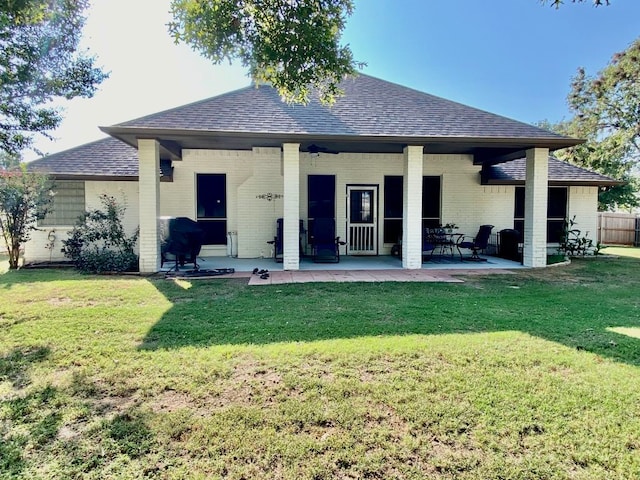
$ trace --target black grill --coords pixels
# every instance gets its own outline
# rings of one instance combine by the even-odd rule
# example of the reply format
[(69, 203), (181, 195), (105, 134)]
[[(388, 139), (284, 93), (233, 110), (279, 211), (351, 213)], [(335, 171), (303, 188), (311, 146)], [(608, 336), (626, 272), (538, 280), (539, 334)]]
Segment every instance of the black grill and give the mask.
[(199, 268), (197, 262), (197, 256), (200, 252), (204, 238), (204, 232), (195, 221), (185, 217), (161, 217), (160, 222), (161, 266), (166, 261), (170, 260), (169, 256), (175, 257), (175, 269), (178, 270), (178, 266), (183, 266), (187, 263), (193, 263), (196, 270)]

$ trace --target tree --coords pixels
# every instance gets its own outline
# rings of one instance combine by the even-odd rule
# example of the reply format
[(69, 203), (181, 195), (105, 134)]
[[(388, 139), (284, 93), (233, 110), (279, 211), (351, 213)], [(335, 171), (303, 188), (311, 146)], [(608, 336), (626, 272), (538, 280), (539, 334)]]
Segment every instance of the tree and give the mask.
[(95, 93), (96, 87), (108, 76), (94, 65), (94, 59), (78, 52), (78, 48), (81, 32), (85, 19), (83, 13), (90, 0), (5, 0), (0, 3), (0, 149), (12, 155), (32, 146), (34, 134), (41, 134), (51, 139), (49, 132), (58, 127), (62, 119), (59, 108), (50, 106), (52, 101), (60, 98), (90, 97)]
[(20, 166), (20, 164), (22, 161), (22, 157), (18, 154), (14, 154), (8, 153), (4, 151), (0, 151), (0, 170), (7, 170), (14, 169)]
[(171, 9), (174, 19), (169, 25), (169, 29), (176, 42), (185, 42), (215, 63), (239, 59), (249, 70), (251, 77), (258, 83), (268, 82), (274, 86), (285, 100), (307, 104), (312, 89), (317, 89), (322, 100), (331, 104), (341, 92), (338, 85), (346, 75), (354, 74), (361, 64), (355, 61), (349, 46), (340, 46), (340, 39), (347, 17), (353, 12), (353, 2), (348, 0), (172, 0)]
[[(227, 61), (240, 60), (256, 83), (269, 83), (276, 88), (285, 101), (300, 103), (308, 103), (311, 91), (316, 90), (321, 101), (331, 105), (342, 92), (338, 85), (345, 76), (354, 74), (365, 64), (355, 60), (349, 47), (340, 45), (340, 40), (347, 18), (354, 10), (353, 0), (172, 0), (170, 9), (174, 19), (169, 24), (169, 30), (176, 43), (184, 42), (216, 64)], [(570, 0), (574, 3), (593, 2), (594, 6), (608, 5), (610, 0)], [(564, 0), (537, 0), (544, 4), (560, 7)]]
[(615, 54), (609, 64), (595, 76), (588, 76), (583, 68), (579, 69), (577, 74), (572, 80), (571, 91), (568, 97), (569, 106), (574, 113), (573, 119), (555, 126), (558, 132), (588, 140), (585, 144), (570, 148), (559, 155), (571, 162), (627, 182), (625, 185), (611, 188), (600, 193), (600, 209), (611, 209), (617, 207), (635, 207), (640, 203), (637, 194), (639, 185), (636, 175), (640, 162), (640, 38), (622, 52)]
[(46, 175), (27, 171), (23, 164), (20, 168), (12, 170), (0, 170), (0, 229), (9, 257), (9, 269), (18, 269), (19, 258), (21, 246), (29, 240), (31, 231), (36, 229), (38, 220), (42, 219), (48, 213), (52, 200), (51, 183)]

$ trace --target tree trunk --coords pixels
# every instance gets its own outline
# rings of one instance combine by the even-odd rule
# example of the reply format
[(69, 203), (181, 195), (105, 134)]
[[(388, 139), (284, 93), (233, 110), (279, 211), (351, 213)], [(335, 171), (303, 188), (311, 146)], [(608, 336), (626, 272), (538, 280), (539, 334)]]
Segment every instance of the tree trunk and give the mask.
[(20, 246), (19, 244), (17, 245), (12, 245), (9, 250), (9, 268), (10, 270), (14, 270), (18, 269), (19, 260), (20, 254)]

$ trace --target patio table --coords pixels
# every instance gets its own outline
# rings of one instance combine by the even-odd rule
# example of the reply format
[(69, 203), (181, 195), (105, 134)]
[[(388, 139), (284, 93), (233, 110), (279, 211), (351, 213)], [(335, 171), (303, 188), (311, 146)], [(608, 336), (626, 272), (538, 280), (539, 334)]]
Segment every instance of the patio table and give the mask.
[(432, 252), (431, 256), (433, 256), (437, 250), (439, 255), (448, 255), (454, 258), (456, 250), (461, 260), (462, 260), (462, 254), (459, 247), (459, 243), (463, 239), (465, 235), (461, 233), (451, 233), (438, 230), (437, 232), (430, 234), (429, 240), (435, 247)]

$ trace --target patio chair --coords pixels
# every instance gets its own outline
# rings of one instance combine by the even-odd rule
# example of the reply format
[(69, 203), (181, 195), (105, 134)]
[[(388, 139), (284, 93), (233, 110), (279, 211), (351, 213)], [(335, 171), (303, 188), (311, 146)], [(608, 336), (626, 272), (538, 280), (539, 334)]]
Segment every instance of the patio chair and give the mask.
[(275, 262), (279, 263), (283, 262), (283, 218), (277, 218), (277, 224), (276, 235), (272, 241), (267, 241), (267, 243), (273, 246), (273, 257)]
[(423, 261), (427, 260), (425, 256), (429, 255), (429, 259), (433, 258), (434, 251), (436, 248), (436, 239), (433, 234), (432, 229), (426, 228), (424, 231), (422, 246), (422, 255)]
[(338, 263), (340, 260), (339, 246), (347, 244), (336, 235), (335, 219), (331, 218), (316, 218), (313, 222), (313, 261), (317, 263)]
[[(273, 246), (273, 257), (275, 262), (279, 263), (283, 263), (283, 218), (278, 218), (277, 221), (276, 235), (273, 240), (266, 242)], [(302, 238), (305, 232), (303, 220), (300, 220), (300, 227), (299, 225), (300, 233), (300, 241), (299, 243), (300, 255), (303, 256), (304, 252), (302, 244)]]
[(464, 260), (479, 261), (485, 261), (488, 259), (479, 257), (479, 251), (484, 251), (487, 247), (492, 229), (495, 227), (492, 225), (481, 225), (478, 232), (473, 241), (462, 241), (458, 243), (458, 247), (468, 249), (472, 251), (472, 256)]

